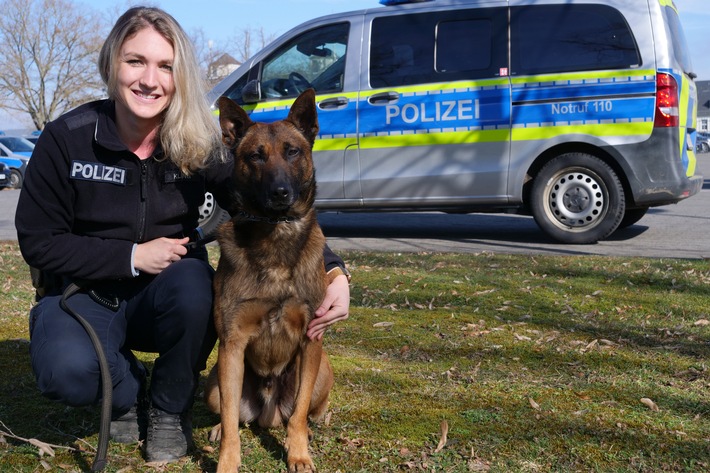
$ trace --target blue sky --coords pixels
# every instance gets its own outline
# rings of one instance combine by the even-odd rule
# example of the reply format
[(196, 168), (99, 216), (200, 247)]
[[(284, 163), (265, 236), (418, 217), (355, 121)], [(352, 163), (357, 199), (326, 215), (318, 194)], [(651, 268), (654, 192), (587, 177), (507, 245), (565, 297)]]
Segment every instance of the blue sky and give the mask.
[[(206, 0), (199, 2), (192, 0), (82, 0), (88, 7), (105, 13), (110, 16), (116, 16), (132, 5), (141, 4), (161, 7), (173, 15), (188, 33), (201, 29), (206, 35), (206, 39), (210, 39), (219, 44), (234, 36), (244, 29), (263, 29), (266, 34), (276, 37), (303, 22), (309, 19), (333, 13), (369, 8), (380, 7), (379, 0)], [(695, 70), (701, 80), (710, 80), (710, 0), (674, 0), (681, 13), (681, 19), (690, 48)], [(10, 128), (18, 120), (9, 119), (0, 112), (0, 128)]]

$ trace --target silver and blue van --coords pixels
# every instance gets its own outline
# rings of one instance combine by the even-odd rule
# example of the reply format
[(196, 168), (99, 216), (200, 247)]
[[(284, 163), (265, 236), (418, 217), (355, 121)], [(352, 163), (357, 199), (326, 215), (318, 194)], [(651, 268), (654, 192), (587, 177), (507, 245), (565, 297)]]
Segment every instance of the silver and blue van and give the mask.
[(317, 206), (320, 210), (365, 211), (511, 212), (532, 215), (544, 233), (564, 243), (593, 243), (642, 218), (650, 207), (672, 204), (698, 193), (703, 179), (696, 172), (695, 141), (697, 98), (693, 71), (676, 8), (672, 0), (383, 0), (381, 5), (371, 9), (322, 17), (299, 25), (255, 55), (213, 89), (210, 99), (225, 95), (242, 105), (256, 122), (283, 119), (296, 96), (308, 87), (316, 89), (320, 128), (314, 155), (318, 185)]

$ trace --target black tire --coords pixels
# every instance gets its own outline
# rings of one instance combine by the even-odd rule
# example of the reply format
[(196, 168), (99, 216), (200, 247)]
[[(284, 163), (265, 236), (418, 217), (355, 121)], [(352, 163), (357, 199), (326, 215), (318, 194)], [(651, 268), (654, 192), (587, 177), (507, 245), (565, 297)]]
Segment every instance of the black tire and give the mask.
[(626, 228), (636, 223), (644, 217), (648, 211), (648, 207), (644, 208), (627, 209), (617, 229)]
[(625, 203), (624, 190), (618, 177), (611, 167), (597, 157), (583, 153), (567, 153), (554, 158), (545, 165), (534, 179), (530, 197), (532, 213), (538, 226), (549, 236), (563, 243), (574, 244), (587, 244), (594, 243), (609, 236), (619, 225), (625, 214)]
[(7, 187), (16, 189), (20, 189), (23, 184), (23, 176), (20, 170), (15, 169), (11, 169), (9, 174), (8, 185)]
[(230, 218), (229, 214), (219, 206), (211, 193), (205, 193), (205, 200), (199, 209), (199, 217), (198, 224), (202, 232), (204, 237), (211, 236), (221, 224), (229, 220)]

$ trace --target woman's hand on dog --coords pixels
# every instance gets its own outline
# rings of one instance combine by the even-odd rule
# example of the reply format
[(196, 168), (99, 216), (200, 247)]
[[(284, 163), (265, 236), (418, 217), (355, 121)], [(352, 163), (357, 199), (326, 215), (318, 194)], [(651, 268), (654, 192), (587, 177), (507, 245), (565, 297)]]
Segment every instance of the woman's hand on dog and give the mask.
[(348, 318), (350, 297), (349, 284), (347, 277), (343, 275), (339, 275), (327, 286), (325, 298), (322, 303), (315, 313), (315, 317), (308, 326), (307, 335), (312, 341), (322, 340), (323, 335), (328, 327), (334, 323)]
[(180, 239), (160, 238), (137, 245), (134, 255), (134, 268), (142, 272), (150, 274), (158, 274), (172, 263), (178, 261), (188, 252), (184, 245), (190, 241), (188, 237)]

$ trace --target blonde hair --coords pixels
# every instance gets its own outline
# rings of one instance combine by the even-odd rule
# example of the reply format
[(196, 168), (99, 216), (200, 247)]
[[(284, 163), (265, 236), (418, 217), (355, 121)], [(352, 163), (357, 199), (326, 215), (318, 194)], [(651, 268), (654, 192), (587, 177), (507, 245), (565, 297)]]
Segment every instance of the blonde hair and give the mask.
[(117, 93), (117, 66), (120, 49), (124, 42), (145, 28), (151, 27), (165, 38), (172, 46), (174, 50), (172, 69), (175, 92), (171, 101), (164, 113), (159, 133), (161, 145), (166, 157), (176, 164), (186, 175), (205, 166), (207, 159), (220, 149), (220, 136), (216, 121), (211, 115), (205, 96), (205, 83), (200, 75), (200, 71), (193, 46), (183, 29), (173, 17), (159, 8), (138, 6), (128, 9), (117, 21), (103, 45), (98, 60), (99, 73), (107, 87), (109, 97), (115, 100)]

